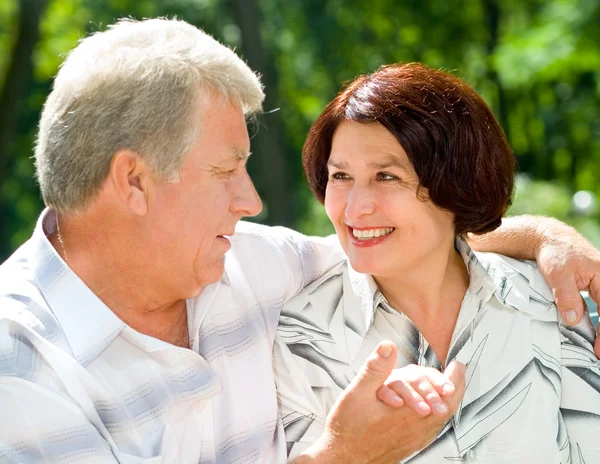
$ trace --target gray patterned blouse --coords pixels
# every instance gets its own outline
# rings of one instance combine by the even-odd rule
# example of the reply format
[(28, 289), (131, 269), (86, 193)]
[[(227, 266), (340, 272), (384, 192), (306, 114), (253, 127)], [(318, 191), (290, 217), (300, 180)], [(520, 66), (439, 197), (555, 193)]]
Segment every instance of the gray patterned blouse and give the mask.
[[(561, 325), (551, 291), (534, 263), (516, 260), (490, 253), (474, 253), (465, 242), (457, 240), (457, 246), (468, 267), (470, 284), (461, 306), (446, 362), (456, 359), (466, 364), (466, 392), (458, 411), (431, 444), (404, 461), (412, 464), (433, 463), (451, 463), (600, 464), (600, 364), (593, 352), (594, 330), (588, 317), (574, 329)], [(345, 262), (309, 286), (283, 307), (275, 345), (274, 358), (279, 400), (290, 458), (297, 455), (321, 435), (328, 411), (380, 340), (393, 340), (399, 348), (398, 367), (413, 364), (439, 368), (440, 362), (427, 342), (408, 318), (390, 307), (371, 277), (356, 272)]]

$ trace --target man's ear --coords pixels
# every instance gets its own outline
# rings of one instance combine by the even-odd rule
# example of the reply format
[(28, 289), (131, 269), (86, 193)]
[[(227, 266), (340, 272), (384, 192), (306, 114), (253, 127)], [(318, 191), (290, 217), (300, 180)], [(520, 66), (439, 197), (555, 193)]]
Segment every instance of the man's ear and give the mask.
[(110, 178), (115, 189), (115, 193), (123, 206), (127, 208), (135, 214), (142, 216), (146, 214), (148, 209), (148, 189), (150, 188), (152, 171), (150, 167), (146, 161), (136, 153), (127, 149), (122, 149), (114, 154), (110, 166)]

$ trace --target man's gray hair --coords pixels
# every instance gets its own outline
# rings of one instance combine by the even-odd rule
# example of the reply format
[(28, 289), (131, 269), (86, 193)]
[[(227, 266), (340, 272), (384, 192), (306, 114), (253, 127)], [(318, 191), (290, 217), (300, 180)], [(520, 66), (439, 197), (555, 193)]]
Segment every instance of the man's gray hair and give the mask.
[(37, 174), (45, 203), (57, 211), (67, 214), (76, 213), (86, 208), (94, 198), (108, 174), (112, 157), (119, 149), (130, 149), (146, 159), (158, 175), (168, 180), (178, 180), (184, 157), (199, 137), (198, 110), (201, 92), (217, 92), (226, 99), (241, 105), (245, 115), (260, 111), (264, 95), (259, 78), (234, 52), (195, 27), (179, 20), (155, 19), (136, 21), (126, 19), (119, 21), (103, 32), (98, 32), (82, 40), (63, 63), (42, 112), (35, 152)]

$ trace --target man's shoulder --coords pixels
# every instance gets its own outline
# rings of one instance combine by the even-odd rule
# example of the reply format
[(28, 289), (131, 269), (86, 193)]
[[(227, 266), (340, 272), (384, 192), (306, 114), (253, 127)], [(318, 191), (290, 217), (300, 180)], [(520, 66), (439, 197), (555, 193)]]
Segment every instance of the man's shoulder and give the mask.
[(294, 243), (301, 244), (314, 242), (323, 243), (334, 243), (334, 237), (323, 237), (309, 236), (284, 226), (272, 226), (245, 221), (239, 221), (236, 226), (235, 233), (231, 238), (233, 243), (242, 242), (252, 242), (254, 243), (263, 242), (267, 244), (277, 246), (283, 243)]
[[(235, 233), (231, 238), (232, 249), (228, 252), (226, 267), (227, 276), (231, 279), (237, 275), (249, 282), (252, 287), (273, 296), (287, 300), (346, 258), (336, 236), (322, 237), (310, 237), (285, 227), (264, 225), (239, 221)], [(241, 272), (233, 272), (236, 268)]]
[[(283, 226), (270, 226), (243, 221), (237, 223), (235, 234), (231, 237), (232, 251), (238, 257), (255, 260), (259, 257), (266, 266), (274, 260), (290, 263), (290, 259), (298, 257), (305, 263), (309, 263), (317, 259), (330, 259), (337, 263), (343, 259), (344, 255), (336, 235), (325, 237), (309, 236)], [(327, 269), (332, 267), (327, 265)]]
[(270, 240), (281, 241), (289, 240), (297, 242), (305, 242), (328, 243), (338, 246), (340, 245), (335, 235), (332, 235), (324, 237), (307, 235), (287, 227), (281, 226), (273, 226), (246, 221), (239, 221), (236, 226), (235, 234), (231, 239), (238, 240)]
[(43, 295), (37, 283), (29, 258), (28, 242), (27, 242), (0, 266), (0, 338), (14, 341), (31, 339), (31, 337), (45, 339), (52, 343), (58, 339), (60, 331), (58, 324)]

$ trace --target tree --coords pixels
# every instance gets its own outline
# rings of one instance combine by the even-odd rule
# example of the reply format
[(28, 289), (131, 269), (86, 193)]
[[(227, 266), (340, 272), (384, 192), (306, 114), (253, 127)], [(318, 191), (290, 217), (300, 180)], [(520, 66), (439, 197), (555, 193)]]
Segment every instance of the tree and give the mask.
[[(0, 89), (0, 185), (3, 185), (10, 174), (16, 157), (15, 146), (18, 118), (21, 113), (23, 101), (31, 84), (33, 73), (32, 53), (39, 39), (41, 18), (47, 6), (47, 0), (19, 0), (19, 9), (17, 34), (8, 63), (7, 70), (2, 87)], [(3, 197), (0, 197), (0, 246), (0, 251), (6, 249), (11, 224), (7, 220), (6, 205)]]
[[(250, 67), (261, 75), (266, 91), (266, 98), (264, 104), (267, 114), (259, 119), (252, 141), (253, 151), (257, 152), (260, 158), (258, 162), (259, 168), (255, 171), (258, 176), (257, 183), (262, 197), (268, 207), (268, 214), (267, 219), (269, 223), (289, 226), (293, 226), (294, 208), (290, 189), (292, 184), (285, 151), (281, 141), (282, 131), (280, 113), (269, 113), (277, 109), (276, 104), (278, 96), (277, 74), (273, 68), (273, 59), (267, 59), (260, 33), (261, 14), (255, 0), (232, 0), (234, 15), (241, 32), (242, 52)], [(261, 124), (263, 118), (265, 123)]]

